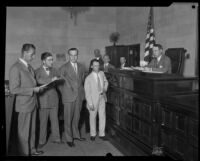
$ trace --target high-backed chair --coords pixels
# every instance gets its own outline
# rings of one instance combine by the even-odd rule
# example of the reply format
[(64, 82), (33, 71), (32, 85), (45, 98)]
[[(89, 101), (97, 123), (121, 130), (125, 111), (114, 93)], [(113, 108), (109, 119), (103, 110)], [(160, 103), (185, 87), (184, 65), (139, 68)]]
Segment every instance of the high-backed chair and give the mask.
[(165, 51), (165, 55), (169, 57), (171, 59), (172, 71), (173, 74), (178, 74), (183, 75), (183, 70), (184, 66), (185, 56), (187, 50), (183, 48), (169, 48)]

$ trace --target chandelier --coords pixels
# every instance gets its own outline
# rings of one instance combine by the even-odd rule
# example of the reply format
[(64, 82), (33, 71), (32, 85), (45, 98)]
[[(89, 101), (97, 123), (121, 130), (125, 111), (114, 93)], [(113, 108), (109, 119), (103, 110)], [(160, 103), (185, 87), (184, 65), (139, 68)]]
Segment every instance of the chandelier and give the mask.
[(73, 19), (74, 19), (74, 25), (78, 24), (77, 23), (77, 18), (78, 14), (85, 12), (89, 10), (89, 7), (61, 7), (63, 10), (70, 13), (70, 18)]

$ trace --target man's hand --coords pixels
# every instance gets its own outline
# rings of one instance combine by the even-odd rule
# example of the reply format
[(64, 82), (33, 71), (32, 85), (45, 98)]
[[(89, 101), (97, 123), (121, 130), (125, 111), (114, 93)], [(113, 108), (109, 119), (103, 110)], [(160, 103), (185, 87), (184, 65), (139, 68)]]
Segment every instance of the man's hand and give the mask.
[(39, 93), (40, 89), (40, 87), (34, 87), (33, 90), (34, 91), (32, 92)]
[(53, 81), (57, 80), (58, 78), (57, 77), (53, 77), (52, 80)]

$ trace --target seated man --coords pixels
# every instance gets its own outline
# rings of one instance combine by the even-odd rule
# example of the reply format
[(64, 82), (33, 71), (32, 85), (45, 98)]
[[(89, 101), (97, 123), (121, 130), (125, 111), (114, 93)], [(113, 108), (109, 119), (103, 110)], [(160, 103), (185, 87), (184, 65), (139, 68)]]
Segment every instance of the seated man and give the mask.
[(103, 57), (104, 65), (103, 63), (103, 68), (104, 72), (109, 72), (110, 69), (115, 69), (115, 67), (111, 64), (109, 63), (110, 61), (109, 55), (105, 54)]
[(158, 44), (155, 44), (153, 48), (153, 54), (154, 58), (151, 61), (145, 68), (145, 70), (149, 71), (153, 70), (151, 71), (160, 71), (164, 73), (169, 73), (170, 75), (171, 71), (171, 61), (169, 57), (168, 57), (164, 54), (163, 53), (163, 49), (162, 45)]
[(120, 67), (118, 68), (123, 69), (125, 67), (129, 67), (127, 63), (126, 62), (126, 58), (124, 57), (120, 57)]

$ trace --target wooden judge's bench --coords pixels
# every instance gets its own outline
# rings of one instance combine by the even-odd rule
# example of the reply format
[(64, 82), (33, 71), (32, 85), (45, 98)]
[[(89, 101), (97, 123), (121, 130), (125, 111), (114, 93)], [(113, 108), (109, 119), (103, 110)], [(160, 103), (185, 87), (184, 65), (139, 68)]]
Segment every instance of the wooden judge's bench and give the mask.
[(141, 154), (150, 155), (158, 148), (162, 149), (162, 155), (170, 156), (175, 159), (194, 161), (198, 161), (198, 92), (194, 87), (199, 78), (195, 77), (185, 77), (180, 75), (152, 73), (146, 73), (139, 71), (114, 70), (106, 74), (109, 84), (107, 95), (108, 99), (106, 110), (107, 121), (106, 124), (106, 128), (110, 141), (120, 150), (126, 155), (137, 155), (136, 152), (139, 148)]

